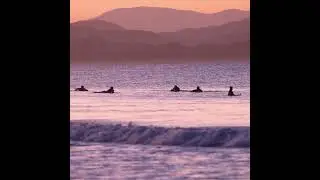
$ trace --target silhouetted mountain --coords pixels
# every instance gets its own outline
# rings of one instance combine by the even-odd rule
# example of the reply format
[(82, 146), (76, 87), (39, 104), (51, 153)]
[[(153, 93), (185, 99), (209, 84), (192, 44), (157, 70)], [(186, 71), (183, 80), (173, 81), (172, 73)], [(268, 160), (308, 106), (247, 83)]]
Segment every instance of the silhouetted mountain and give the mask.
[(167, 8), (151, 7), (137, 7), (135, 8), (125, 8), (115, 9), (104, 13), (96, 18), (97, 19), (115, 23), (127, 29), (139, 30), (143, 30), (157, 32), (172, 32), (180, 30), (187, 28), (196, 28), (209, 26), (214, 25), (220, 25), (234, 21), (238, 21), (249, 17), (250, 12), (234, 9), (226, 10), (218, 13), (206, 14), (193, 11), (185, 10), (179, 10)]
[(245, 42), (226, 45), (201, 45), (193, 47), (188, 47), (177, 44), (150, 45), (139, 43), (113, 43), (94, 41), (92, 41), (86, 44), (78, 44), (71, 47), (71, 62), (92, 62), (121, 63), (150, 62), (157, 60), (160, 62), (193, 62), (208, 61), (231, 60), (248, 60), (250, 53), (250, 42)]
[(83, 21), (70, 24), (70, 38), (72, 44), (76, 43), (81, 43), (87, 41), (94, 41), (92, 40), (101, 41), (115, 42), (132, 43), (136, 43), (157, 44), (166, 43), (167, 41), (159, 35), (155, 33), (146, 31), (136, 30), (126, 30), (120, 26), (100, 20), (90, 20), (86, 21)]
[(71, 28), (89, 28), (99, 30), (124, 30), (124, 28), (116, 24), (108, 22), (101, 20), (85, 20), (81, 21), (75, 22), (70, 25)]
[(186, 29), (176, 32), (158, 33), (163, 37), (168, 40), (181, 43), (181, 44), (188, 45), (211, 44), (229, 44), (248, 41), (250, 40), (250, 19), (248, 18), (243, 20), (229, 23), (219, 26), (211, 26), (202, 28), (194, 29)]
[(241, 21), (230, 23), (220, 26), (212, 26), (204, 28), (194, 29), (188, 29), (172, 33), (155, 33), (146, 31), (132, 30), (125, 29), (115, 24), (91, 20), (86, 22), (82, 21), (79, 26), (79, 22), (70, 24), (70, 54), (72, 62), (88, 62), (92, 61), (107, 62), (128, 62), (149, 61), (158, 59), (173, 62), (181, 61), (220, 60), (237, 60), (241, 59), (246, 60), (249, 58), (250, 50), (249, 26), (250, 24), (249, 19)]

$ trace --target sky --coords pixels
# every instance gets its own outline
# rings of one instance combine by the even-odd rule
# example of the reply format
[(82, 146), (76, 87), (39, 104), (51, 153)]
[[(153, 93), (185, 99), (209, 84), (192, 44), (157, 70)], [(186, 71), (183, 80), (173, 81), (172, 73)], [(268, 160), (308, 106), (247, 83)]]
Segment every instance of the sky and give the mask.
[(113, 9), (122, 8), (126, 8), (142, 6), (160, 7), (164, 7), (177, 9), (198, 11), (204, 13), (212, 13), (221, 11), (227, 9), (236, 9), (249, 10), (250, 6), (250, 0), (70, 0), (70, 18), (71, 22), (87, 19), (97, 16), (105, 12)]

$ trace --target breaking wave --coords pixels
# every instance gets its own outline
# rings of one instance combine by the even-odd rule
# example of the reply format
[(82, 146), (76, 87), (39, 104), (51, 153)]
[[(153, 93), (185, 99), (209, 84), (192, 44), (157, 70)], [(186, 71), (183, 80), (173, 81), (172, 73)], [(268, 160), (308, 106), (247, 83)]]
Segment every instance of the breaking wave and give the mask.
[(146, 126), (132, 125), (130, 122), (128, 125), (116, 124), (102, 124), (91, 122), (74, 122), (70, 121), (70, 140), (80, 142), (94, 142), (117, 143), (135, 144), (154, 145), (183, 146), (215, 147), (245, 148), (250, 148), (250, 127), (204, 127), (184, 128), (178, 127), (174, 128), (164, 127)]

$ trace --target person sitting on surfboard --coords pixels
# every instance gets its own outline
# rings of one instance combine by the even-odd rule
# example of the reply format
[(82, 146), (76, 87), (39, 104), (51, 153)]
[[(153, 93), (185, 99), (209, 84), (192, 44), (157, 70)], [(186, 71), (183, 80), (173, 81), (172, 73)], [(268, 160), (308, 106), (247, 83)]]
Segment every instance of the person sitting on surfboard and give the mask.
[(173, 92), (179, 92), (180, 90), (180, 88), (176, 85), (173, 87), (174, 88), (170, 90)]
[(228, 96), (234, 96), (233, 89), (233, 87), (231, 85), (229, 88)]
[(85, 88), (84, 87), (84, 86), (79, 87), (81, 88), (76, 88), (75, 91), (89, 91)]
[(191, 91), (192, 92), (203, 92), (198, 85), (196, 89)]
[(240, 96), (242, 94), (235, 95), (233, 92), (233, 88), (234, 87), (230, 86), (228, 94), (228, 96)]
[(111, 87), (106, 91), (94, 92), (95, 93), (110, 93), (110, 94), (114, 93), (114, 89), (115, 88)]

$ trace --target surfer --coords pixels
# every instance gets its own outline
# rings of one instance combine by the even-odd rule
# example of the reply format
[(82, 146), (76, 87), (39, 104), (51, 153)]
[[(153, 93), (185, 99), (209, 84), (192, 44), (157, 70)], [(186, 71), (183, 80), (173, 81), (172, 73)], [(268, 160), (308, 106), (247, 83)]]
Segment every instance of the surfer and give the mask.
[(198, 85), (196, 89), (191, 91), (192, 92), (203, 92)]
[(235, 95), (233, 91), (233, 87), (231, 85), (229, 88), (228, 96), (240, 96), (242, 94)]
[(114, 93), (114, 89), (115, 88), (111, 87), (106, 91), (94, 92), (95, 93), (110, 93), (110, 94)]
[(174, 88), (170, 90), (173, 92), (179, 92), (180, 90), (180, 88), (176, 85), (173, 87)]
[(75, 91), (89, 91), (85, 88), (84, 87), (84, 86), (79, 87), (81, 88), (76, 88)]

